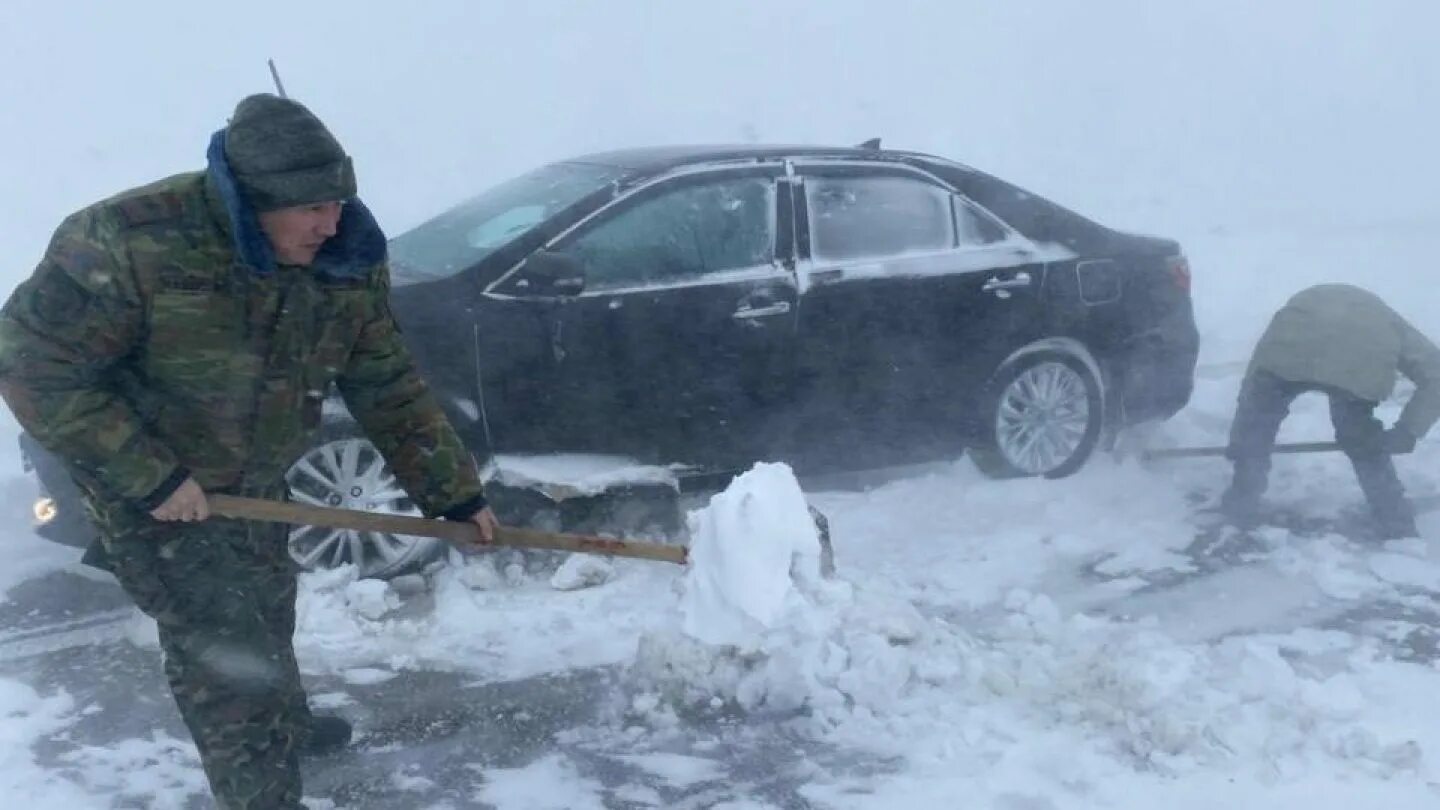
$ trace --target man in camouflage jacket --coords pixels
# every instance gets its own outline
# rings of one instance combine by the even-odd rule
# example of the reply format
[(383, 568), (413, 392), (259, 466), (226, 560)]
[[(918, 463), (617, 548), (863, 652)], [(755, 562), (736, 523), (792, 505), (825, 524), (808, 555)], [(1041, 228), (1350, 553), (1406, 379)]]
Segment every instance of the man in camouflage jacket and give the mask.
[(324, 398), (332, 383), (414, 500), (429, 515), (477, 522), (482, 539), (493, 539), (494, 524), (472, 458), (419, 377), (389, 311), (385, 237), (358, 198), (351, 161), (321, 122), (295, 101), (260, 94), (243, 100), (209, 145), (208, 168), (128, 191), (75, 213), (61, 224), (34, 275), (16, 289), (0, 315), (0, 392), (24, 428), (65, 463), (82, 490), (120, 584), (158, 625), (168, 678), (176, 703), (196, 743), (215, 796), (223, 808), (301, 808), (297, 755), (315, 735), (349, 740), (347, 723), (310, 715), (293, 653), (296, 581), (284, 527), (209, 518), (205, 491), (282, 499), (286, 469), (314, 440)]
[[(1228, 455), (1235, 464), (1234, 481), (1222, 500), (1222, 509), (1239, 524), (1253, 523), (1268, 476), (1270, 457), (1279, 428), (1294, 399), (1306, 391), (1327, 393), (1337, 442), (1350, 459), (1384, 538), (1416, 537), (1413, 509), (1406, 499), (1389, 455), (1410, 452), (1440, 417), (1440, 349), (1374, 294), (1351, 285), (1325, 284), (1297, 292), (1273, 318), (1255, 350), (1241, 390), (1237, 412), (1233, 422)], [(1394, 425), (1386, 431), (1372, 413), (1379, 403), (1389, 397), (1401, 373), (1417, 387)]]

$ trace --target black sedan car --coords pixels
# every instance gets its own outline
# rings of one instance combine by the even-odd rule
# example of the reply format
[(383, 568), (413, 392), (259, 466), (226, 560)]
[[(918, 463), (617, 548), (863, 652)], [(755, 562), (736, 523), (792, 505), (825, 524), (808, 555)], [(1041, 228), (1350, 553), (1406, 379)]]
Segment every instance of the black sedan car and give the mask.
[[(789, 461), (801, 474), (971, 456), (980, 469), (994, 476), (1062, 476), (1078, 470), (1102, 440), (1127, 424), (1169, 417), (1189, 401), (1198, 347), (1187, 261), (1176, 241), (1117, 232), (983, 172), (937, 156), (884, 149), (872, 142), (855, 148), (765, 146), (645, 148), (598, 154), (547, 165), (499, 185), (392, 240), (393, 310), (426, 376), (477, 456), (560, 452), (618, 454), (647, 463), (677, 464), (711, 478), (764, 459)], [(290, 479), (296, 498), (319, 503), (401, 511), (413, 508), (336, 402), (320, 446), (295, 463)], [(309, 567), (358, 562), (366, 574), (392, 574), (434, 554), (433, 542), (301, 529), (292, 538), (292, 552)], [(62, 535), (76, 533), (66, 482), (43, 452), (27, 441), (27, 452), (53, 496), (39, 510)]]

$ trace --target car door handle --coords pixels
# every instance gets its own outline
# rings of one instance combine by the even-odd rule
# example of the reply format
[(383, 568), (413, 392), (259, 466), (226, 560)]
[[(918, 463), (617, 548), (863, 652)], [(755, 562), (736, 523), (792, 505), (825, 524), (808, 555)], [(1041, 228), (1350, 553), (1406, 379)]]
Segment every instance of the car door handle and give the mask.
[(1022, 273), (1017, 274), (1014, 278), (1008, 279), (1002, 279), (998, 277), (990, 277), (982, 287), (983, 291), (1005, 290), (1031, 286), (1033, 282), (1032, 278), (1029, 273)]
[(791, 309), (791, 304), (785, 300), (767, 305), (758, 307), (742, 307), (732, 314), (732, 318), (739, 320), (746, 320), (788, 314)]

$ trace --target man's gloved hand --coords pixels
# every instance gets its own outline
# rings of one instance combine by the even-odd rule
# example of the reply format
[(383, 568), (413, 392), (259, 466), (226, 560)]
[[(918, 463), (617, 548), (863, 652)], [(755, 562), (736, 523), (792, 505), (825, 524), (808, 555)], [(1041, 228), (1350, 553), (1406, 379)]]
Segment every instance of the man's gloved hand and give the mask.
[(1416, 450), (1417, 438), (1408, 430), (1402, 426), (1396, 425), (1385, 431), (1383, 439), (1383, 447), (1389, 454), (1408, 454)]

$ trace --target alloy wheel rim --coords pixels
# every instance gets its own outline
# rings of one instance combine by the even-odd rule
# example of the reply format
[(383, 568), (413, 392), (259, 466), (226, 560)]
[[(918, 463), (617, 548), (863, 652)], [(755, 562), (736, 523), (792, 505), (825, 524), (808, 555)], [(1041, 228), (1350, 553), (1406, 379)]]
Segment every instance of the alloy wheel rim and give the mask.
[(1058, 468), (1072, 458), (1082, 445), (1089, 428), (1090, 415), (1089, 398), (1084, 379), (1076, 370), (1062, 363), (1052, 361), (1041, 363), (1026, 369), (1007, 385), (1001, 395), (995, 424), (997, 445), (1008, 462), (1027, 474), (1045, 474)]
[[(383, 458), (372, 444), (362, 439), (343, 439), (326, 443), (309, 451), (293, 465), (287, 477), (292, 499), (297, 502), (318, 506), (407, 515), (420, 515), (419, 511), (387, 467)], [(289, 550), (293, 559), (305, 569), (334, 568), (346, 564), (355, 564), (363, 578), (396, 569), (413, 557), (424, 538), (380, 532), (304, 526), (296, 526), (289, 536)]]

